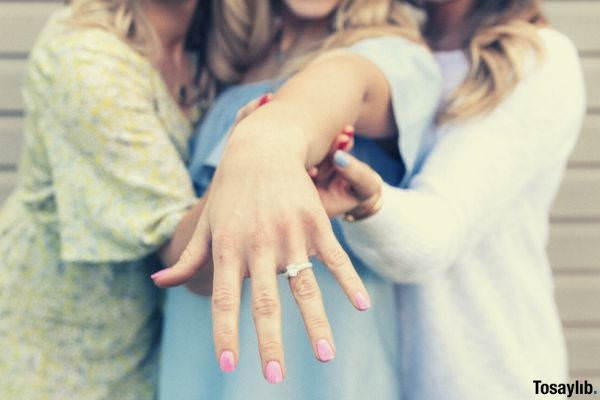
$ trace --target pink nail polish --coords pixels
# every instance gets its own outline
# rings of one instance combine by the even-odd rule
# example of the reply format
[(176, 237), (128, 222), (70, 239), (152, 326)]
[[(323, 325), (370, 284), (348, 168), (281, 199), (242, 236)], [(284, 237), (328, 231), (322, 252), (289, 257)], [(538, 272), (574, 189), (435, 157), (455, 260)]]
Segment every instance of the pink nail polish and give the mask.
[(266, 366), (265, 371), (266, 378), (268, 383), (275, 384), (279, 383), (283, 381), (283, 375), (281, 367), (278, 361), (269, 361)]
[(358, 309), (362, 311), (364, 311), (370, 308), (371, 306), (370, 300), (362, 293), (358, 291), (355, 295), (355, 301)]
[(317, 354), (320, 361), (326, 362), (330, 361), (334, 358), (334, 354), (332, 349), (330, 345), (327, 340), (323, 339), (321, 339), (316, 343)]
[(350, 139), (348, 138), (342, 138), (338, 144), (338, 150), (342, 150), (346, 148), (348, 145), (350, 141)]
[(234, 354), (230, 351), (223, 351), (221, 354), (219, 362), (220, 369), (224, 372), (232, 372), (236, 369)]
[(165, 275), (167, 273), (168, 269), (163, 269), (151, 275), (151, 279), (155, 280), (160, 277)]

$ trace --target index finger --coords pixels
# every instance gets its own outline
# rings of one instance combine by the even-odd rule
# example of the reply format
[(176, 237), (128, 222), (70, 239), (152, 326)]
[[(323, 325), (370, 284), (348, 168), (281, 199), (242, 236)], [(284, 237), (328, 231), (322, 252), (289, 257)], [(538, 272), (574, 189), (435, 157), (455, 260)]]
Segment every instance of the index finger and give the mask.
[(239, 315), (243, 270), (240, 257), (236, 254), (231, 252), (231, 247), (226, 245), (219, 240), (215, 240), (213, 251), (214, 257), (213, 290), (211, 303), (213, 327), (213, 337), (216, 355), (220, 369), (224, 372), (231, 372), (235, 370), (239, 357), (239, 341), (238, 337), (239, 325)]
[(165, 288), (182, 284), (190, 280), (205, 263), (210, 255), (210, 231), (206, 217), (203, 215), (200, 219), (190, 240), (175, 265), (169, 268), (166, 268), (151, 275), (151, 278), (157, 286)]

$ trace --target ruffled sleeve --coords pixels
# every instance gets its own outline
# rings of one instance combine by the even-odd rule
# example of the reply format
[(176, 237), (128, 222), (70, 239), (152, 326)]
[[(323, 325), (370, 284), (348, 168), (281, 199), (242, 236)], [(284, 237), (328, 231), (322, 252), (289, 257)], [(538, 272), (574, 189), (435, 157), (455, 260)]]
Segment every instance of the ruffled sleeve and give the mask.
[(156, 86), (157, 73), (147, 61), (114, 36), (98, 30), (80, 33), (77, 38), (67, 36), (57, 52), (39, 53), (46, 61), (36, 69), (36, 56), (31, 59), (33, 80), (40, 79), (49, 82), (47, 91), (43, 94), (47, 109), (41, 112), (47, 125), (60, 128), (44, 133), (52, 175), (55, 200), (58, 214), (61, 249), (61, 256), (65, 261), (110, 262), (139, 259), (155, 251), (171, 237), (185, 210), (196, 201), (191, 182), (181, 153), (169, 136), (163, 120), (157, 113)]

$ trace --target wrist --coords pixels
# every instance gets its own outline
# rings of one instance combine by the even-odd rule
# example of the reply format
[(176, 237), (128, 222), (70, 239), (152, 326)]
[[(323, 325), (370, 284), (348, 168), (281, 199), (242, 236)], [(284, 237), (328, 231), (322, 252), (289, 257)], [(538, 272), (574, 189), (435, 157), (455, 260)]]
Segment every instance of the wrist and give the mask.
[(279, 160), (296, 161), (304, 165), (309, 163), (309, 137), (304, 126), (299, 120), (298, 114), (284, 105), (276, 102), (272, 102), (260, 108), (240, 122), (233, 130), (228, 142), (226, 151), (228, 154), (241, 156), (245, 154), (253, 153), (265, 161), (272, 159)]

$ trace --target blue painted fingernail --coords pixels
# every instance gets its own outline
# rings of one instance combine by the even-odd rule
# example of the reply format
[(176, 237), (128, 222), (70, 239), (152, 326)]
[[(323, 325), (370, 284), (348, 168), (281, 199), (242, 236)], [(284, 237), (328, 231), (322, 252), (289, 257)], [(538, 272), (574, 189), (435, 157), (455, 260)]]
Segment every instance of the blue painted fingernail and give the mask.
[(341, 168), (345, 168), (349, 165), (350, 161), (349, 157), (348, 156), (345, 152), (341, 150), (337, 150), (334, 154), (334, 163)]

